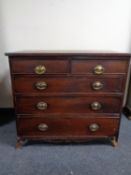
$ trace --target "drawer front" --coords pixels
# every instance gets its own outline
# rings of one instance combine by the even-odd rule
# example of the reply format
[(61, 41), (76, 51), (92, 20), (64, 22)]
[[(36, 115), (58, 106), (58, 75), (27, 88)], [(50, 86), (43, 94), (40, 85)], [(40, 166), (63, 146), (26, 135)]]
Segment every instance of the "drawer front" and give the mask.
[(115, 135), (118, 131), (119, 123), (119, 119), (109, 118), (86, 118), (82, 117), (80, 118), (55, 118), (51, 119), (45, 118), (21, 118), (17, 119), (18, 133), (19, 136), (35, 136), (42, 137), (47, 136), (56, 137), (60, 137), (64, 136), (64, 138), (69, 137), (69, 138), (74, 137), (79, 137), (98, 136), (111, 136)]
[(82, 74), (91, 73), (100, 75), (102, 74), (106, 74), (110, 73), (111, 74), (116, 73), (120, 74), (118, 73), (126, 73), (128, 69), (128, 61), (126, 60), (103, 60), (99, 59), (101, 60), (73, 60), (72, 63), (72, 73), (75, 74)]
[(15, 93), (40, 93), (44, 95), (46, 93), (86, 93), (91, 92), (95, 93), (110, 92), (123, 92), (125, 79), (124, 77), (108, 76), (107, 76), (103, 78), (101, 77), (97, 78), (93, 76), (94, 77), (62, 77), (64, 78), (59, 77), (55, 78), (55, 77), (48, 78), (44, 77), (40, 78), (42, 77), (24, 76), (15, 76), (14, 79), (14, 89)]
[(70, 97), (65, 96), (67, 97), (16, 97), (16, 110), (18, 114), (35, 114), (54, 113), (98, 113), (119, 113), (121, 109), (121, 98), (119, 97), (85, 97), (87, 96), (82, 97), (78, 97), (74, 96)]
[(12, 59), (11, 62), (12, 73), (21, 74), (35, 74), (39, 75), (56, 73), (67, 73), (68, 71), (68, 60), (49, 60), (43, 59), (45, 60), (35, 59), (28, 59), (28, 58), (23, 60), (21, 59)]

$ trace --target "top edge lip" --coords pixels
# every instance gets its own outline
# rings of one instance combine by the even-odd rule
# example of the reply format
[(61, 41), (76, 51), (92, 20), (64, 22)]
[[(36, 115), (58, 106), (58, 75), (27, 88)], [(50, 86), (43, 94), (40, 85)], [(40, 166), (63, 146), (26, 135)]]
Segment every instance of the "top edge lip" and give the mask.
[(5, 56), (36, 56), (49, 55), (47, 56), (51, 55), (49, 56), (54, 55), (61, 55), (65, 56), (63, 55), (67, 56), (66, 55), (82, 56), (86, 55), (85, 56), (89, 55), (92, 56), (98, 55), (103, 56), (131, 56), (131, 53), (125, 52), (108, 51), (90, 50), (91, 51), (85, 50), (33, 50), (29, 51), (28, 50), (24, 51), (11, 52), (7, 52), (6, 51)]

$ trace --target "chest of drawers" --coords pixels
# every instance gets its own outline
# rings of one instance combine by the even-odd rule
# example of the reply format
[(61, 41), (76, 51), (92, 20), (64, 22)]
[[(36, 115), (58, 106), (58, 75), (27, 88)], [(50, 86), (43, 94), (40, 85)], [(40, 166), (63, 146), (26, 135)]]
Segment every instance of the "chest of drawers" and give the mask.
[(61, 53), (33, 52), (35, 53), (27, 52), (17, 52), (15, 53), (8, 53), (10, 65), (14, 103), (16, 114), (17, 135), (18, 137), (17, 146), (19, 146), (26, 140), (60, 141), (74, 141), (81, 142), (96, 139), (110, 139), (113, 145), (117, 145), (121, 115), (125, 93), (125, 89), (127, 81), (129, 63), (130, 59), (130, 54), (100, 53)]

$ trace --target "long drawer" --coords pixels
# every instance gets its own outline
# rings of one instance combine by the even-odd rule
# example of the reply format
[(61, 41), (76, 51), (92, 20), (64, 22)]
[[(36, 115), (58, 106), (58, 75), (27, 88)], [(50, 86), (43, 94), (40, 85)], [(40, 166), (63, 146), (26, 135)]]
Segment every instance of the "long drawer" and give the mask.
[(53, 93), (87, 93), (91, 92), (96, 93), (110, 93), (122, 92), (124, 88), (125, 77), (121, 76), (104, 76), (100, 77), (92, 76), (82, 76), (84, 77), (78, 76), (68, 76), (60, 77), (62, 76), (56, 77), (47, 77), (41, 76), (43, 77), (35, 76), (15, 76), (14, 79), (14, 92), (17, 93), (38, 93), (43, 94), (48, 93), (52, 94)]
[(18, 114), (35, 114), (54, 113), (62, 113), (60, 114), (67, 113), (112, 113), (119, 113), (121, 108), (121, 97), (111, 97), (109, 96), (105, 98), (106, 97), (86, 96), (82, 97), (76, 96), (68, 96), (62, 97), (64, 96), (58, 97), (57, 96), (51, 97), (40, 97), (42, 96), (36, 97), (21, 97), (17, 96), (16, 99), (16, 110)]
[(22, 136), (43, 137), (49, 137), (54, 138), (52, 137), (62, 138), (60, 137), (66, 138), (64, 137), (72, 138), (78, 136), (76, 137), (103, 136), (112, 136), (116, 134), (117, 134), (119, 125), (119, 120), (114, 118), (86, 118), (80, 117), (82, 118), (55, 118), (51, 119), (47, 118), (21, 118), (17, 119), (18, 136)]

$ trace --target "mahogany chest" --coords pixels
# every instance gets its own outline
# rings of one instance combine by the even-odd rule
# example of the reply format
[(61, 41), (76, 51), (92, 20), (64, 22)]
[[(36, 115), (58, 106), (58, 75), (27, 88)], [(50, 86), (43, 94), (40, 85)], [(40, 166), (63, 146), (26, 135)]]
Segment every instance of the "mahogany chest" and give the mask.
[(74, 141), (81, 142), (96, 139), (110, 139), (111, 143), (115, 146), (117, 143), (119, 133), (119, 129), (121, 117), (121, 113), (123, 105), (128, 74), (130, 56), (129, 54), (109, 53), (84, 53), (60, 52), (56, 53), (42, 52), (18, 52), (14, 53), (6, 53), (9, 57), (10, 68), (11, 72), (12, 85), (14, 100), (14, 105), (16, 113), (17, 139), (17, 146), (19, 146), (26, 140), (58, 141)]

